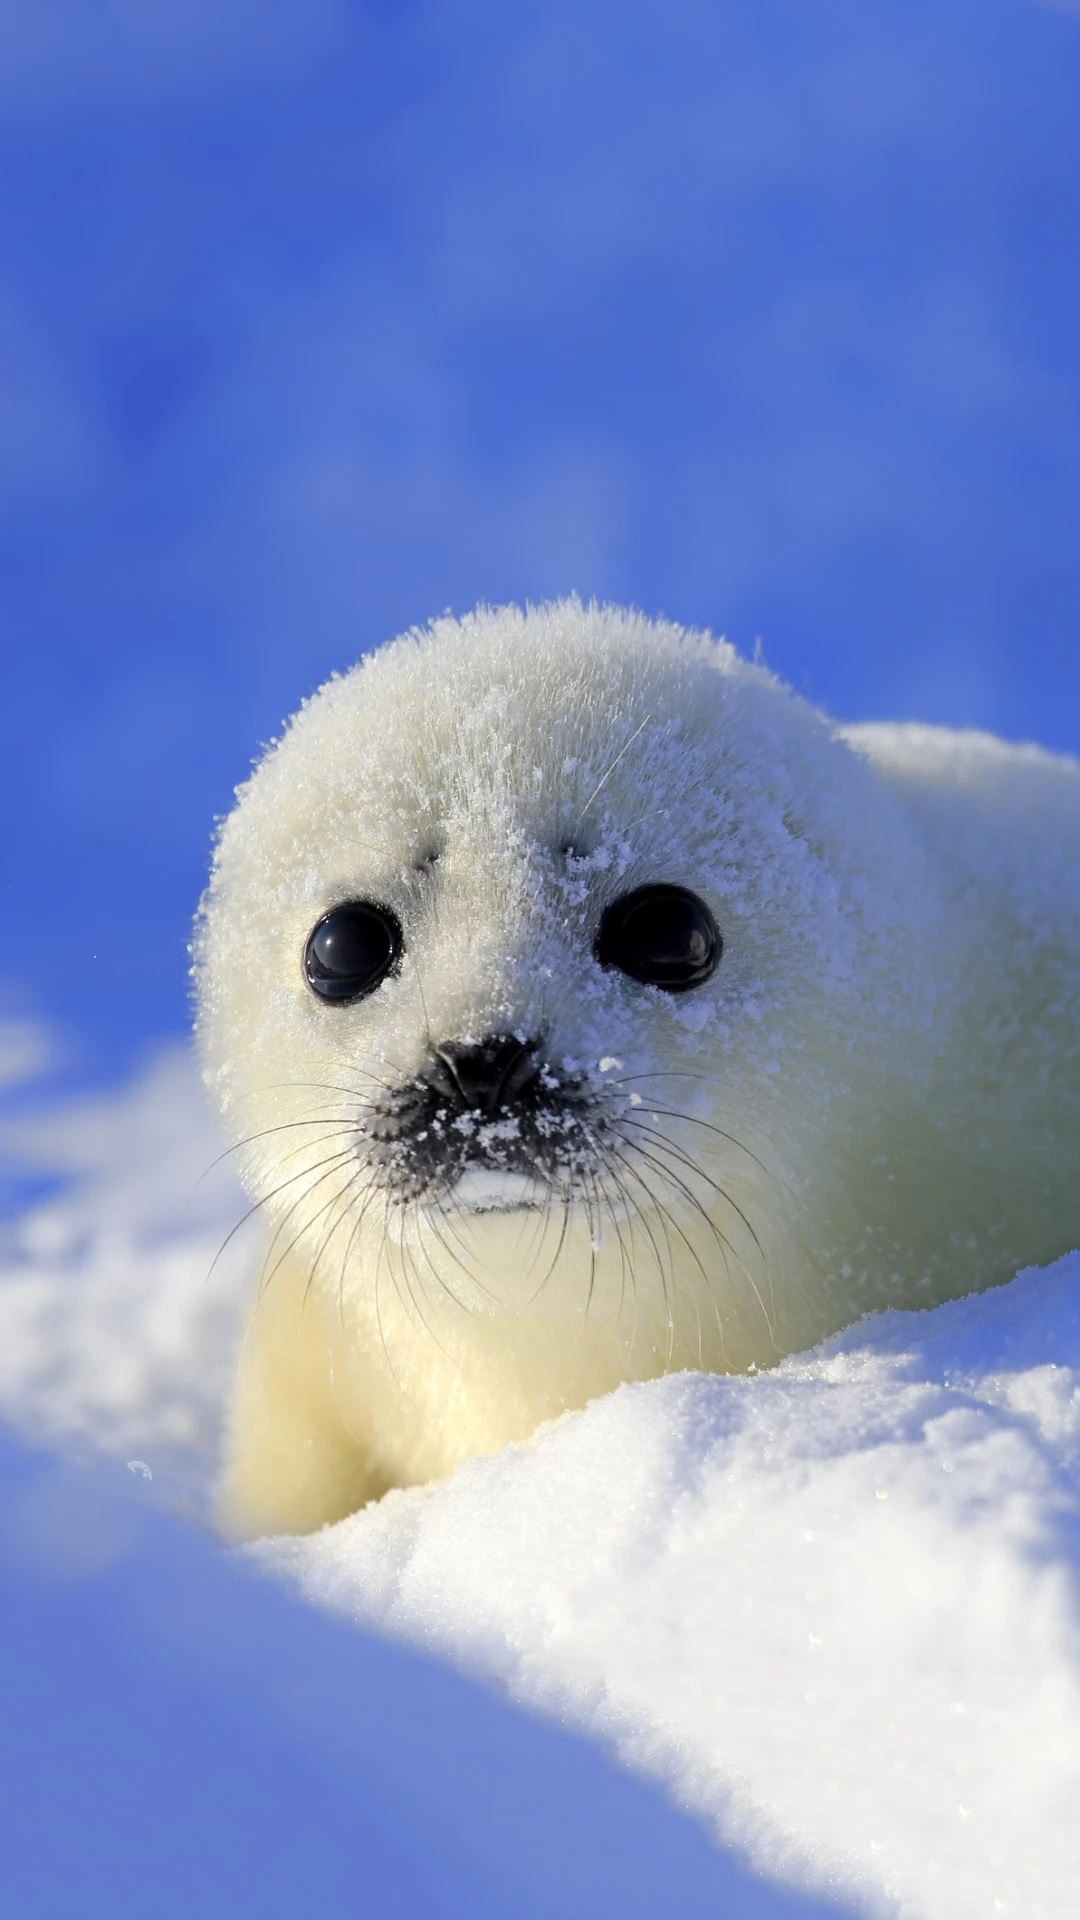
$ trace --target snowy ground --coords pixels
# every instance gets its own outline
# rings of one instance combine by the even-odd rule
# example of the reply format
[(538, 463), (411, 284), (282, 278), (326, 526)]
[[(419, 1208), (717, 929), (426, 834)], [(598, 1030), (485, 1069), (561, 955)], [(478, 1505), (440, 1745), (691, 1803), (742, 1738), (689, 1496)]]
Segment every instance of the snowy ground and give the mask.
[[(310, 1540), (262, 1543), (251, 1556), (280, 1579), (267, 1589), (224, 1561), (160, 1513), (139, 1518), (131, 1560), (136, 1582), (165, 1555), (186, 1567), (215, 1645), (234, 1647), (222, 1622), (251, 1622), (267, 1658), (186, 1652), (211, 1715), (273, 1714), (283, 1669), (315, 1675), (302, 1764), (329, 1766), (353, 1661), (377, 1644), (333, 1625), (289, 1601), (289, 1591), (443, 1656), (521, 1702), (583, 1731), (701, 1814), (705, 1826), (767, 1876), (740, 1882), (728, 1854), (705, 1854), (656, 1800), (603, 1771), (573, 1790), (590, 1815), (591, 1867), (575, 1877), (564, 1824), (539, 1876), (510, 1838), (491, 1873), (516, 1911), (806, 1913), (832, 1898), (857, 1911), (957, 1920), (1003, 1912), (1044, 1920), (1075, 1914), (1080, 1784), (1080, 1500), (1080, 1258), (929, 1314), (884, 1316), (765, 1376), (724, 1380), (689, 1375), (627, 1388), (434, 1488), (396, 1495)], [(23, 1434), (58, 1450), (136, 1462), (125, 1484), (198, 1506), (207, 1482), (250, 1252), (239, 1233), (206, 1280), (214, 1253), (241, 1209), (224, 1166), (192, 1188), (217, 1151), (187, 1060), (170, 1055), (126, 1095), (69, 1111), (20, 1136), (41, 1165), (82, 1177), (13, 1226), (0, 1283), (0, 1408)], [(99, 1529), (53, 1470), (9, 1537), (38, 1541), (36, 1571), (86, 1554)], [(489, 1738), (487, 1781), (532, 1764), (557, 1800), (582, 1764), (573, 1745), (531, 1749), (533, 1729), (509, 1716)], [(466, 1911), (488, 1911), (440, 1828), (431, 1853)], [(451, 1684), (384, 1648), (421, 1728), (425, 1688)], [(430, 1835), (438, 1793), (420, 1763), (413, 1835)], [(502, 1760), (501, 1739), (525, 1741), (526, 1762)], [(161, 1662), (143, 1648), (151, 1689), (164, 1685)], [(814, 1901), (777, 1892), (776, 1876)]]

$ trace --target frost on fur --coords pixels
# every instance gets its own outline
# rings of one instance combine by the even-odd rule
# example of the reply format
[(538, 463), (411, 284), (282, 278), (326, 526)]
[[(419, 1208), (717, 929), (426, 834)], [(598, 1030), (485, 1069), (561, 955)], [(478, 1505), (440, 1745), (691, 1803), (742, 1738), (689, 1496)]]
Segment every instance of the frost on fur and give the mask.
[[(836, 728), (724, 643), (628, 613), (567, 602), (442, 619), (383, 648), (307, 702), (243, 788), (223, 830), (196, 940), (204, 1068), (267, 1224), (267, 1257), (241, 1369), (223, 1511), (236, 1530), (309, 1528), (391, 1486), (430, 1478), (619, 1383), (689, 1366), (721, 1372), (771, 1364), (883, 1304), (927, 1305), (1056, 1256), (1080, 1239), (1076, 1173), (1080, 948), (1080, 769), (1071, 761), (931, 728)], [(666, 993), (597, 962), (595, 941), (604, 909), (633, 889), (663, 882), (705, 900), (724, 938), (721, 965), (693, 993)], [(327, 1007), (304, 978), (304, 947), (319, 918), (346, 901), (375, 902), (402, 929), (400, 965), (355, 1005)], [(532, 1090), (477, 1117), (432, 1095), (431, 1056), (495, 1036), (529, 1046)]]

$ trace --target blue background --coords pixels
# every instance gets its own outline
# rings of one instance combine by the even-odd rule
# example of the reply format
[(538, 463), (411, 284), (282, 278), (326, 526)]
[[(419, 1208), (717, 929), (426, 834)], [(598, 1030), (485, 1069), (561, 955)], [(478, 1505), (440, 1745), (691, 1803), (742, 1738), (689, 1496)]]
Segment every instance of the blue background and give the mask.
[(1, 756), (9, 1002), (66, 1027), (68, 1074), (118, 1074), (148, 1037), (186, 1025), (186, 934), (207, 866), (210, 831), (255, 751), (310, 689), (376, 642), (445, 608), (579, 590), (724, 631), (843, 717), (916, 716), (1079, 748), (1080, 252), (1080, 10), (1039, 0), (402, 0), (44, 0), (0, 6), (0, 141), (5, 209), (0, 318), (0, 630), (4, 652)]

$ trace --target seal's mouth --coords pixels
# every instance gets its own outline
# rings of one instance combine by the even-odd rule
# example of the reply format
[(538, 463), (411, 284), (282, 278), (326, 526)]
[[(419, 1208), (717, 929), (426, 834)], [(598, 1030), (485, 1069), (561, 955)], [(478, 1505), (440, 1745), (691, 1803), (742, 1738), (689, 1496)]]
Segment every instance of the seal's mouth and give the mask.
[(555, 1069), (547, 1062), (539, 1042), (512, 1034), (445, 1044), (434, 1050), (416, 1075), (391, 1090), (371, 1108), (358, 1140), (375, 1181), (397, 1205), (418, 1202), (461, 1215), (541, 1211), (550, 1206), (553, 1191), (566, 1198), (580, 1181), (595, 1179), (611, 1122), (580, 1068), (564, 1061)]
[(443, 1204), (448, 1210), (470, 1214), (486, 1214), (541, 1210), (546, 1196), (546, 1188), (540, 1181), (528, 1174), (496, 1168), (467, 1167), (446, 1193)]

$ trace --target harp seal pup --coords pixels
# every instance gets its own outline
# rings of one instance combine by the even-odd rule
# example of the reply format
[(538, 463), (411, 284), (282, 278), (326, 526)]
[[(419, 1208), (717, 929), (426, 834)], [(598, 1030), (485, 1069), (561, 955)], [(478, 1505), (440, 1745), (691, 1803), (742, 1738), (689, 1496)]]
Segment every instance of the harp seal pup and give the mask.
[(233, 1536), (316, 1529), (393, 1486), (428, 1481), (619, 1384), (683, 1368), (764, 1368), (877, 1308), (927, 1307), (1054, 1258), (1080, 1242), (1080, 763), (978, 734), (893, 725), (841, 728), (722, 641), (620, 610), (572, 601), (440, 619), (385, 646), (308, 700), (258, 765), (223, 826), (197, 930), (198, 1030), (205, 1072), (266, 1225), (265, 1259), (241, 1357), (220, 1494), (221, 1525)]

